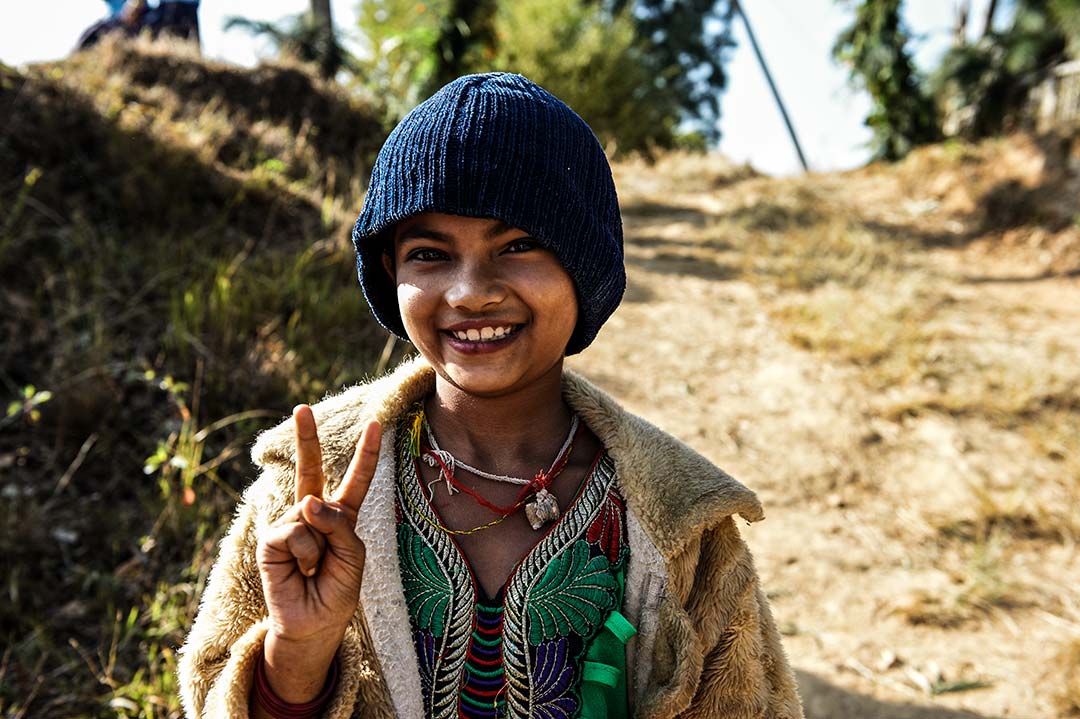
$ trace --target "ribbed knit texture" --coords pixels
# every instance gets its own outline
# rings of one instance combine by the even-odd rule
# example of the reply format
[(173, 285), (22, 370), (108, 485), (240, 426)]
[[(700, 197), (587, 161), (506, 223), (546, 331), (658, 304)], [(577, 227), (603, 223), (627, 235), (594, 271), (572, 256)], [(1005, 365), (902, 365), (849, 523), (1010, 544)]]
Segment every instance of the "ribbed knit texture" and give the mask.
[(375, 163), (365, 203), (353, 231), (359, 279), (368, 302), (380, 324), (401, 338), (407, 339), (398, 308), (395, 288), (380, 259), (392, 236), (394, 224), (412, 215), (427, 212), (499, 219), (529, 234), (554, 253), (575, 283), (579, 306), (578, 321), (566, 351), (572, 355), (587, 347), (621, 300), (625, 285), (622, 227), (614, 183), (604, 151), (588, 125), (562, 101), (522, 76), (502, 72), (459, 77), (410, 112), (390, 134)]

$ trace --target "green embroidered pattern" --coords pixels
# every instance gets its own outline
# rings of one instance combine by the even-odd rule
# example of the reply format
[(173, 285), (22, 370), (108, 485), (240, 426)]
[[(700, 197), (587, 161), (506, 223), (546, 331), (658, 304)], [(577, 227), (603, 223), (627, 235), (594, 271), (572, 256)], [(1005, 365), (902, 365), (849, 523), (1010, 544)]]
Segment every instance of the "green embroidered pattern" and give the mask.
[[(509, 717), (516, 719), (571, 719), (582, 716), (587, 652), (622, 599), (621, 579), (628, 555), (624, 519), (625, 505), (617, 490), (614, 464), (602, 453), (572, 504), (518, 565), (501, 592), (501, 606), (478, 605), (475, 581), (463, 554), (446, 532), (424, 491), (406, 431), (399, 431), (397, 504), (399, 561), (404, 592), (414, 633), (426, 716), (441, 719)], [(408, 416), (398, 428), (408, 428)]]
[(402, 522), (398, 529), (398, 543), (402, 572), (403, 588), (408, 598), (408, 606), (410, 617), (417, 629), (427, 629), (438, 638), (444, 634), (446, 617), (452, 589), (451, 583), (442, 573), (435, 554), (407, 522)]
[[(441, 687), (458, 687), (462, 684), (476, 598), (472, 578), (463, 556), (446, 533), (436, 529), (437, 518), (422, 490), (415, 471), (408, 432), (398, 431), (397, 438), (398, 475), (397, 502), (402, 512), (400, 524), (409, 529), (399, 535), (399, 561), (402, 571), (402, 579), (411, 618), (424, 621), (431, 629), (430, 663), (422, 660), (422, 682), (433, 688), (429, 717), (433, 719), (456, 719), (458, 715), (458, 692), (440, 691)], [(442, 587), (443, 597), (435, 597), (436, 587)], [(403, 548), (400, 542), (402, 538), (410, 540)]]
[(583, 541), (577, 541), (550, 565), (541, 579), (530, 592), (528, 610), (530, 643), (535, 646), (548, 639), (573, 633), (588, 637), (594, 635), (597, 624), (601, 623), (613, 606), (617, 583), (606, 556), (601, 555), (590, 558), (589, 545)]
[[(606, 453), (597, 464), (593, 476), (583, 489), (580, 495), (545, 538), (525, 558), (507, 586), (504, 619), (504, 663), (507, 669), (507, 704), (509, 717), (534, 717), (542, 708), (538, 705), (543, 697), (537, 696), (532, 683), (536, 669), (530, 646), (532, 637), (545, 634), (544, 629), (530, 628), (530, 620), (533, 616), (534, 591), (539, 599), (536, 617), (547, 617), (542, 622), (558, 616), (562, 609), (550, 593), (538, 592), (538, 588), (545, 586), (544, 581), (552, 564), (558, 561), (567, 562), (561, 558), (578, 544), (587, 549), (588, 545), (584, 538), (587, 529), (603, 510), (609, 493), (615, 482), (614, 466)], [(576, 574), (571, 571), (567, 580), (565, 571), (555, 570), (551, 583), (575, 583)], [(585, 563), (582, 574), (587, 576), (589, 563)], [(564, 625), (573, 627), (567, 614)], [(602, 615), (594, 621), (603, 622)]]

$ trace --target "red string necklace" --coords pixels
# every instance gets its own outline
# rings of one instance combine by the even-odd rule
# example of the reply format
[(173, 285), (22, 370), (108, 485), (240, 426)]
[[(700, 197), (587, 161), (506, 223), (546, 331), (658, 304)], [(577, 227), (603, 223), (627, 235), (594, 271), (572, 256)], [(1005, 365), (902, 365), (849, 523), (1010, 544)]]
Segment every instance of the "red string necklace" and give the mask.
[(504, 516), (514, 513), (524, 505), (530, 496), (547, 492), (554, 479), (565, 469), (573, 449), (573, 445), (583, 432), (584, 424), (579, 424), (575, 435), (561, 455), (557, 458), (548, 471), (539, 471), (531, 481), (524, 486), (513, 504), (506, 506), (495, 505), (478, 493), (457, 480), (452, 469), (448, 466), (439, 453), (429, 448), (422, 448), (422, 455), (433, 458), (438, 465), (441, 475), (449, 484), (473, 498), (477, 503), (495, 513)]
[[(440, 449), (428, 424), (428, 448), (423, 447), (422, 435), (426, 422), (423, 406), (419, 404), (413, 416), (408, 434), (409, 450), (414, 457), (422, 458), (432, 466), (439, 466), (439, 480), (444, 480), (451, 495), (455, 489), (464, 492), (480, 505), (498, 515), (495, 521), (477, 528), (482, 529), (501, 522), (524, 506), (526, 517), (533, 529), (538, 530), (546, 524), (556, 520), (560, 515), (557, 497), (548, 490), (554, 480), (566, 467), (575, 442), (584, 430), (584, 425), (577, 416), (573, 417), (570, 433), (557, 458), (546, 472), (541, 471), (531, 480), (494, 475), (458, 462), (450, 453)], [(504, 507), (496, 505), (474, 491), (458, 482), (454, 474), (454, 468), (459, 465), (478, 476), (498, 481), (504, 481), (522, 485), (522, 489), (514, 503)]]

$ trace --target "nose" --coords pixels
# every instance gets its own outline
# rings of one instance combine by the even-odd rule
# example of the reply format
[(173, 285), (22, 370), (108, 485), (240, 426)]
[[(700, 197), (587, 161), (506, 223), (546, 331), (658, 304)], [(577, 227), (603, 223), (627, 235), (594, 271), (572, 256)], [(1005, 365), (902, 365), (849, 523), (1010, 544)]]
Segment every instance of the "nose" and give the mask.
[(501, 303), (507, 296), (506, 287), (493, 263), (484, 261), (475, 261), (460, 264), (454, 273), (446, 293), (446, 301), (450, 306), (467, 311), (483, 311)]

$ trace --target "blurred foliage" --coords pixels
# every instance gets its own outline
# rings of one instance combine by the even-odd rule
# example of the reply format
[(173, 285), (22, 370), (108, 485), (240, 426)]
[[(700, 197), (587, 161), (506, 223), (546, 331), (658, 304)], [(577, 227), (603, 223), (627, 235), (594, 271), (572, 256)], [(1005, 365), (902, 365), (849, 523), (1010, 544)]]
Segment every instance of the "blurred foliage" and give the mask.
[(915, 147), (949, 135), (977, 139), (1020, 127), (1030, 114), (1029, 95), (1059, 63), (1071, 57), (1080, 59), (1080, 0), (1017, 0), (1009, 6), (1013, 15), (1005, 30), (995, 30), (991, 15), (986, 32), (973, 43), (966, 38), (966, 14), (959, 23), (958, 39), (926, 81), (913, 64), (908, 46), (911, 39), (901, 23), (902, 0), (864, 0), (856, 5), (853, 24), (840, 35), (834, 47), (834, 56), (850, 66), (852, 79), (869, 91), (875, 105), (865, 123), (873, 129), (874, 156), (895, 161)]
[(1080, 60), (1080, 0), (1050, 0), (1050, 7), (1059, 28), (1066, 38), (1068, 46), (1067, 50), (1070, 57), (1076, 60)]
[(443, 19), (449, 13), (449, 0), (367, 0), (359, 6), (358, 23), (363, 45), (360, 55), (360, 69), (355, 82), (386, 103), (389, 123), (394, 123), (412, 108), (428, 96), (439, 70), (437, 51)]
[(715, 145), (720, 136), (721, 97), (727, 83), (727, 76), (724, 68), (735, 45), (732, 35), (732, 25), (737, 8), (737, 0), (613, 0), (611, 8), (616, 15), (630, 8), (639, 40), (646, 46), (642, 61), (658, 90), (667, 91), (680, 111), (679, 119), (691, 123), (693, 132), (702, 135)]
[(359, 25), (365, 45), (356, 82), (387, 101), (392, 120), (397, 119), (446, 82), (464, 73), (500, 70), (523, 73), (563, 99), (587, 120), (605, 144), (613, 143), (619, 152), (644, 151), (679, 144), (680, 128), (714, 143), (718, 138), (720, 96), (726, 81), (723, 66), (730, 40), (731, 4), (714, 0), (687, 2), (566, 0), (509, 2), (445, 0), (372, 0), (360, 6)]
[(427, 89), (429, 94), (454, 79), (489, 64), (494, 60), (497, 46), (495, 18), (500, 5), (496, 0), (449, 0), (447, 8), (442, 16), (434, 49), (436, 64), (432, 85)]
[(834, 57), (849, 66), (852, 80), (867, 90), (874, 105), (865, 123), (873, 132), (872, 147), (876, 158), (894, 160), (904, 157), (914, 146), (933, 141), (939, 137), (934, 104), (922, 85), (909, 50), (909, 34), (901, 22), (901, 0), (865, 0), (856, 7), (853, 24), (842, 32), (833, 48)]
[[(499, 36), (513, 40), (502, 43), (493, 67), (521, 72), (562, 99), (587, 121), (604, 144), (615, 143), (617, 150), (640, 150), (656, 145), (672, 145), (678, 116), (673, 93), (653, 85), (628, 10), (623, 10), (617, 15), (584, 0), (521, 0), (503, 5), (496, 20)], [(545, 32), (532, 32), (541, 26)]]
[(1012, 22), (1005, 31), (988, 33), (975, 42), (953, 45), (932, 77), (933, 93), (944, 120), (944, 134), (972, 139), (992, 135), (1017, 126), (1022, 122), (1029, 94), (1056, 64), (1065, 59), (1067, 46), (1077, 47), (1080, 42), (1080, 0), (1018, 0)]
[(325, 24), (310, 10), (284, 19), (278, 22), (258, 21), (232, 15), (226, 18), (225, 30), (242, 29), (253, 35), (269, 39), (281, 54), (319, 67), (321, 76), (325, 79), (335, 78), (342, 69), (356, 74), (360, 67), (355, 57), (342, 46), (331, 26), (331, 32), (327, 32)]

